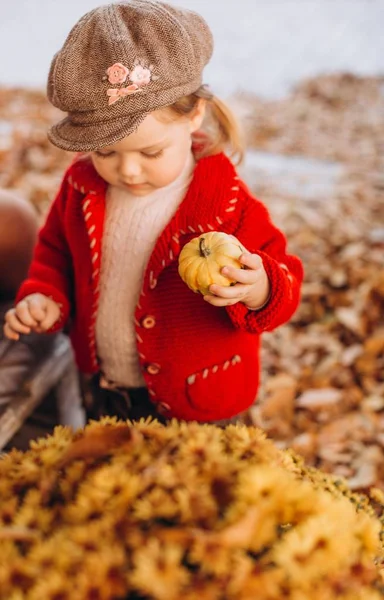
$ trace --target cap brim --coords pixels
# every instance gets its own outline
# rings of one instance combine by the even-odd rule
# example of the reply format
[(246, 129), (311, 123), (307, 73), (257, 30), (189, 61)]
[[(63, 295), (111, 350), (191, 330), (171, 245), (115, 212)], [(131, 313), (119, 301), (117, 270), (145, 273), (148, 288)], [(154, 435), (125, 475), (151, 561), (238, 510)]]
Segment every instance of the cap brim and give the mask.
[(54, 145), (64, 150), (75, 152), (81, 152), (94, 151), (113, 144), (121, 140), (135, 131), (148, 114), (147, 112), (99, 123), (83, 124), (77, 124), (72, 122), (69, 116), (64, 119), (50, 128), (48, 132), (48, 138)]
[[(81, 152), (94, 151), (117, 142), (134, 132), (149, 113), (172, 105), (177, 100), (196, 91), (201, 86), (201, 72), (195, 79), (177, 86), (144, 93), (137, 96), (132, 95), (133, 102), (128, 104), (117, 102), (106, 110), (104, 105), (102, 109), (71, 112), (63, 120), (51, 127), (48, 133), (49, 140), (56, 146), (62, 149), (75, 152)], [(135, 100), (137, 104), (137, 110), (133, 109)], [(106, 112), (111, 115), (106, 119)], [(132, 111), (130, 115), (126, 113)]]

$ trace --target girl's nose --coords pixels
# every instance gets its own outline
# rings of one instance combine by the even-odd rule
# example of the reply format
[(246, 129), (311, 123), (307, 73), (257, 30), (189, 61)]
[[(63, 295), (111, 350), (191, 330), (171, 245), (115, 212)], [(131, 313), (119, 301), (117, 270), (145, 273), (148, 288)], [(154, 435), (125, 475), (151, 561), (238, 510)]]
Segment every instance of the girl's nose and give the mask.
[(140, 163), (138, 159), (132, 155), (128, 156), (129, 155), (125, 155), (121, 157), (120, 166), (120, 174), (122, 178), (129, 181), (134, 179), (141, 175), (141, 168)]

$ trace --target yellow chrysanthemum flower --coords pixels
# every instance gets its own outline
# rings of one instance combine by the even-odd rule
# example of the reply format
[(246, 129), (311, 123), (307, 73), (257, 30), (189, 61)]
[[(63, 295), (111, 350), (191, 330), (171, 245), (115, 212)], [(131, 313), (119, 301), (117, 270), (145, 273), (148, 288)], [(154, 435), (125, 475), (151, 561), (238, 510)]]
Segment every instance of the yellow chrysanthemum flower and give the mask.
[(137, 591), (149, 595), (160, 600), (179, 600), (182, 596), (182, 591), (188, 584), (190, 577), (187, 569), (182, 566), (183, 549), (172, 545), (161, 544), (157, 539), (150, 539), (143, 547), (137, 550), (134, 559), (132, 571), (129, 576), (129, 582)]
[(383, 597), (384, 582), (380, 575), (384, 555), (380, 546), (380, 534), (384, 540), (384, 523), (375, 514), (383, 514), (380, 494), (371, 497), (352, 493), (344, 481), (307, 467), (292, 451), (280, 451), (259, 429), (233, 425), (223, 429), (208, 425), (172, 422), (165, 426), (149, 419), (133, 424), (107, 418), (73, 434), (68, 428), (57, 428), (53, 436), (34, 442), (28, 453), (11, 452), (0, 463), (0, 600), (86, 600), (90, 598), (108, 600), (145, 598), (149, 600), (282, 600), (378, 600)]

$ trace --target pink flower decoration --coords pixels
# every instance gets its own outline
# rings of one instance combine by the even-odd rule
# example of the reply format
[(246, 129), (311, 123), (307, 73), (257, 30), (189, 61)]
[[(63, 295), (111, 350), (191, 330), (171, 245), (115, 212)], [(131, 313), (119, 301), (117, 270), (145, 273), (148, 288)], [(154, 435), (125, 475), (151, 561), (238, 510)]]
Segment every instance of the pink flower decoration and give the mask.
[(126, 87), (107, 89), (107, 95), (109, 98), (108, 104), (111, 105), (118, 101), (126, 96), (131, 95), (138, 92), (143, 92), (135, 83)]
[(106, 72), (108, 76), (108, 81), (112, 84), (120, 84), (125, 82), (129, 73), (129, 71), (125, 66), (120, 63), (116, 63), (108, 68)]
[(131, 82), (136, 84), (139, 86), (144, 86), (149, 84), (151, 80), (151, 73), (150, 69), (142, 67), (141, 65), (136, 65), (130, 74), (129, 78)]

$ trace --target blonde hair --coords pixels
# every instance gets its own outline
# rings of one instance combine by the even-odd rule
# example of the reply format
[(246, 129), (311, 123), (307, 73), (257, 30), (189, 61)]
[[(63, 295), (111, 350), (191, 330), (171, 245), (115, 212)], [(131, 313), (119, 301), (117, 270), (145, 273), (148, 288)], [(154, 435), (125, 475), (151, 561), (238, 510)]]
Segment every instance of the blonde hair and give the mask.
[(206, 102), (206, 115), (202, 127), (200, 131), (206, 134), (206, 140), (202, 145), (202, 150), (197, 152), (198, 158), (215, 154), (222, 152), (227, 151), (230, 157), (236, 165), (240, 164), (244, 157), (245, 146), (242, 134), (237, 120), (233, 113), (226, 103), (221, 100), (216, 96), (206, 93), (202, 86), (196, 92), (178, 99), (175, 103), (166, 108), (179, 116), (187, 116), (194, 111), (200, 99), (203, 98)]

